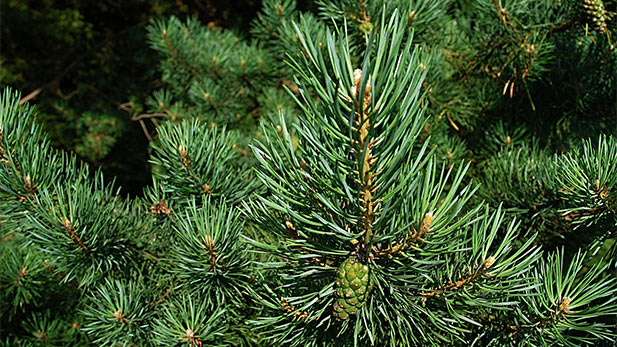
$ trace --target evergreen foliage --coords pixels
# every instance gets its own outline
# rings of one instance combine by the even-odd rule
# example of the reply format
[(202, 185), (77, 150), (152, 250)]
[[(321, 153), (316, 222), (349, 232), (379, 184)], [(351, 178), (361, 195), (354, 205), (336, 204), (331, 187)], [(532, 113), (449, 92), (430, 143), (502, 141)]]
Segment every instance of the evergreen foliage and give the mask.
[(115, 175), (124, 195), (140, 195), (144, 186), (151, 183), (147, 157), (148, 140), (139, 118), (145, 111), (145, 98), (161, 85), (155, 67), (159, 57), (149, 49), (145, 29), (152, 18), (193, 15), (205, 22), (246, 30), (259, 7), (258, 0), (195, 0), (169, 1), (134, 0), (114, 1), (74, 0), (7, 0), (2, 2), (0, 14), (2, 45), (0, 52), (0, 89), (9, 86), (22, 91), (24, 100), (35, 100), (39, 111), (37, 120), (43, 124), (54, 147), (72, 151), (81, 158), (110, 175)]
[(612, 344), (617, 339), (617, 116), (617, 53), (610, 39), (617, 33), (615, 0), (571, 1), (318, 1), (313, 12), (302, 11), (293, 0), (265, 0), (249, 37), (190, 19), (154, 20), (148, 30), (148, 41), (161, 58), (159, 69), (164, 86), (146, 101), (150, 111), (139, 116), (146, 130), (156, 133), (149, 148), (153, 182), (141, 198), (125, 199), (101, 172), (93, 172), (73, 154), (53, 149), (31, 106), (19, 104), (20, 94), (6, 88), (0, 98), (0, 332), (6, 345), (238, 346), (269, 345), (316, 346), (382, 346), (463, 345), (534, 346)]

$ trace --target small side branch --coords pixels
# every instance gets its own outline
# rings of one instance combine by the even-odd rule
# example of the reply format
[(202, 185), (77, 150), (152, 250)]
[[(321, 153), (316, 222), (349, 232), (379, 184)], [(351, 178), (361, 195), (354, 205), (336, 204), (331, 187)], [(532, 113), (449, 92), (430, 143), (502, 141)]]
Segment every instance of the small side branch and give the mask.
[(162, 33), (163, 36), (167, 47), (171, 53), (174, 60), (175, 60), (184, 68), (190, 72), (194, 75), (198, 75), (196, 69), (191, 66), (179, 57), (177, 49), (175, 47), (171, 41), (169, 36), (166, 30), (165, 29)]
[(214, 241), (210, 235), (206, 235), (204, 239), (203, 247), (205, 250), (209, 258), (210, 264), (212, 268), (212, 270), (216, 271), (218, 267), (217, 263), (218, 253)]
[(434, 213), (430, 212), (425, 215), (420, 231), (417, 231), (414, 227), (405, 240), (389, 246), (385, 249), (378, 249), (374, 246), (373, 252), (374, 256), (379, 257), (385, 257), (392, 258), (393, 255), (402, 251), (408, 248), (414, 248), (416, 243), (423, 241), (423, 237), (429, 233), (429, 230), (433, 220), (433, 214)]
[(89, 252), (89, 250), (85, 244), (74, 231), (73, 226), (71, 222), (68, 218), (65, 218), (62, 224), (64, 228), (65, 228), (71, 239), (74, 242), (78, 245), (80, 249), (84, 251)]
[(483, 276), (490, 276), (488, 269), (493, 265), (496, 259), (492, 256), (482, 262), (481, 266), (476, 267), (475, 271), (470, 268), (469, 267), (467, 276), (460, 276), (458, 280), (454, 282), (450, 281), (447, 285), (439, 286), (435, 289), (429, 292), (424, 292), (420, 294), (425, 301), (427, 297), (439, 296), (445, 294), (445, 293), (457, 291), (464, 287), (471, 285), (478, 279)]
[(565, 297), (557, 303), (555, 310), (549, 310), (543, 318), (537, 320), (530, 325), (521, 327), (519, 326), (510, 326), (510, 328), (514, 330), (510, 333), (510, 337), (513, 337), (521, 333), (524, 333), (534, 329), (542, 328), (548, 325), (553, 324), (561, 318), (565, 317), (565, 315), (569, 313), (569, 307), (571, 303), (571, 298)]

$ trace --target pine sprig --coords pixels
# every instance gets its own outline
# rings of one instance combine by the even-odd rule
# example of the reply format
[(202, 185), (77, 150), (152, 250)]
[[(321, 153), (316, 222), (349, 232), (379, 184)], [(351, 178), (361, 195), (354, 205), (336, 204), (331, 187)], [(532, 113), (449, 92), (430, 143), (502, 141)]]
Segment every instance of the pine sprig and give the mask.
[(93, 342), (100, 345), (137, 345), (152, 338), (149, 326), (152, 316), (151, 308), (147, 304), (147, 299), (144, 295), (143, 284), (138, 283), (134, 280), (124, 281), (106, 281), (91, 294), (83, 313), (85, 317), (85, 325), (83, 329), (93, 337)]
[(617, 210), (617, 169), (614, 164), (617, 160), (617, 142), (613, 136), (601, 136), (594, 145), (591, 140), (585, 141), (582, 146), (565, 155), (559, 157), (556, 164), (559, 169), (557, 177), (560, 186), (559, 192), (566, 206), (562, 211), (568, 218), (572, 219), (575, 229), (582, 226), (592, 229), (588, 233), (592, 242), (588, 247), (596, 251), (609, 239), (609, 254), (613, 259), (613, 264), (617, 264)]
[(158, 129), (158, 141), (152, 145), (153, 153), (151, 160), (155, 182), (160, 185), (162, 192), (168, 195), (170, 201), (186, 203), (187, 199), (193, 197), (201, 200), (208, 196), (212, 196), (218, 199), (225, 198), (228, 202), (233, 204), (247, 198), (256, 189), (256, 185), (251, 183), (248, 171), (239, 160), (241, 156), (234, 143), (236, 139), (233, 134), (223, 129), (212, 128), (202, 122), (195, 121), (191, 122), (186, 121), (176, 125), (166, 124)]
[(3, 245), (2, 252), (0, 259), (0, 287), (3, 293), (1, 307), (3, 312), (8, 312), (12, 315), (19, 311), (24, 311), (32, 304), (36, 305), (40, 303), (49, 286), (54, 280), (50, 273), (48, 266), (46, 266), (43, 259), (38, 252), (20, 247), (21, 241), (10, 240), (12, 244), (8, 245)]
[(244, 225), (239, 213), (235, 208), (227, 206), (224, 201), (216, 202), (210, 199), (205, 199), (202, 206), (197, 207), (194, 203), (190, 205), (184, 214), (178, 216), (174, 222), (174, 226), (177, 236), (177, 241), (171, 255), (174, 266), (172, 272), (178, 277), (179, 281), (177, 288), (202, 299), (208, 309), (229, 305), (240, 308), (246, 305), (248, 294), (247, 289), (251, 287), (251, 278), (252, 270), (251, 261), (246, 245), (241, 237), (241, 232)]
[[(540, 257), (539, 248), (532, 246), (533, 238), (516, 247), (517, 224), (502, 225), (503, 213), (490, 214), (483, 205), (468, 206), (475, 189), (462, 183), (466, 168), (439, 169), (424, 145), (417, 152), (413, 145), (422, 130), (421, 87), (424, 69), (418, 62), (418, 49), (414, 50), (396, 16), (368, 41), (376, 46), (362, 57), (362, 69), (353, 70), (349, 42), (344, 36), (329, 35), (326, 46), (319, 47), (300, 28), (298, 33), (306, 54), (303, 59), (292, 64), (299, 75), (301, 117), (297, 129), (300, 144), (296, 152), (283, 119), (280, 135), (266, 135), (253, 150), (259, 164), (258, 175), (271, 193), (246, 206), (258, 225), (276, 235), (277, 243), (251, 241), (267, 258), (259, 264), (279, 277), (278, 285), (264, 284), (265, 290), (257, 300), (268, 308), (267, 315), (255, 321), (267, 342), (296, 345), (317, 345), (337, 341), (344, 344), (409, 344), (464, 341), (473, 326), (482, 326), (481, 317), (500, 312), (514, 312), (526, 296), (533, 295), (538, 282), (531, 271)], [(367, 278), (353, 272), (357, 262), (370, 270)], [(320, 329), (319, 337), (308, 335), (314, 329)]]
[(136, 260), (128, 235), (132, 222), (124, 216), (129, 204), (117, 198), (110, 185), (104, 183), (102, 175), (98, 172), (95, 179), (90, 182), (87, 168), (78, 164), (75, 158), (53, 150), (34, 121), (30, 108), (17, 105), (19, 95), (6, 90), (1, 99), (0, 121), (2, 136), (2, 155), (5, 159), (0, 165), (1, 195), (11, 203), (12, 209), (21, 220), (21, 227), (27, 238), (27, 242), (33, 244), (46, 256), (55, 272), (63, 277), (63, 282), (76, 281), (81, 285), (88, 286), (100, 279), (101, 271), (114, 273), (126, 270)]
[(160, 316), (156, 321), (153, 327), (155, 336), (153, 342), (161, 345), (201, 347), (205, 345), (210, 346), (226, 346), (230, 344), (224, 338), (225, 324), (221, 324), (223, 316), (226, 313), (224, 309), (214, 311), (210, 310), (206, 307), (206, 302), (195, 298), (187, 296), (180, 298), (168, 301), (162, 311)]
[[(519, 322), (509, 328), (513, 330), (510, 335), (519, 341), (526, 340), (536, 345), (546, 345), (561, 344), (571, 346), (585, 344), (592, 344), (599, 339), (606, 341), (615, 341), (614, 323), (609, 320), (617, 314), (617, 303), (615, 296), (617, 285), (614, 278), (606, 278), (604, 272), (608, 266), (597, 263), (588, 270), (584, 270), (583, 263), (586, 254), (579, 253), (568, 263), (564, 260), (563, 251), (550, 254), (546, 260), (542, 260), (535, 275), (541, 284), (537, 291), (537, 295), (527, 297), (525, 301), (529, 314), (522, 315)], [(606, 320), (598, 320), (599, 316)]]
[[(488, 345), (492, 346), (615, 344), (616, 286), (613, 272), (616, 222), (615, 138), (597, 135), (614, 132), (615, 58), (611, 37), (615, 30), (615, 0), (566, 2), (536, 1), (333, 0), (316, 2), (309, 13), (294, 0), (266, 0), (249, 37), (194, 19), (153, 20), (146, 38), (160, 57), (161, 88), (143, 106), (131, 102), (130, 110), (150, 141), (153, 184), (140, 199), (126, 200), (97, 172), (92, 172), (73, 156), (53, 149), (29, 105), (19, 105), (19, 95), (7, 90), (0, 97), (0, 332), (7, 345), (232, 345), (349, 346)], [(75, 126), (100, 128), (98, 116), (82, 114)], [(552, 238), (565, 246), (561, 254), (539, 249)], [(583, 137), (594, 139), (571, 151)], [(101, 154), (110, 147), (105, 135)]]
[(617, 216), (617, 168), (614, 164), (617, 160), (617, 141), (612, 137), (601, 136), (598, 140), (595, 149), (590, 140), (586, 141), (580, 149), (576, 149), (569, 154), (560, 157), (558, 162), (560, 175), (558, 177), (563, 195), (577, 205), (567, 210), (570, 213), (582, 213), (579, 223), (594, 223), (604, 218)]

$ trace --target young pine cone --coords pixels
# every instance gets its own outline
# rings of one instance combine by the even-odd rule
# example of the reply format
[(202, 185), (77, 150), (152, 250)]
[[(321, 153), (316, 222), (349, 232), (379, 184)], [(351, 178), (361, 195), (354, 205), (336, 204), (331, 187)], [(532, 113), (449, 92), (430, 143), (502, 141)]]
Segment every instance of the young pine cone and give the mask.
[(369, 267), (358, 261), (352, 256), (343, 262), (340, 266), (337, 271), (336, 290), (335, 294), (337, 298), (334, 304), (334, 315), (340, 320), (345, 320), (349, 319), (350, 315), (356, 314), (359, 309), (364, 305), (372, 288), (372, 281), (370, 281)]

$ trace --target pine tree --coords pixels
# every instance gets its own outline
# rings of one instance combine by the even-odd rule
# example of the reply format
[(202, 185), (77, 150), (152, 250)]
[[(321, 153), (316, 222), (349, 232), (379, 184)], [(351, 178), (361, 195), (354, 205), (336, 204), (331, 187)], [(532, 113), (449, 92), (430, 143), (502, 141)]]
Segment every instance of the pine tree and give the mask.
[(147, 102), (151, 112), (139, 119), (156, 133), (150, 147), (153, 183), (140, 198), (122, 198), (111, 181), (67, 153), (53, 149), (31, 106), (18, 104), (21, 95), (6, 88), (0, 99), (0, 271), (3, 345), (121, 345), (125, 346), (352, 345), (581, 345), (614, 343), (616, 338), (617, 160), (617, 120), (610, 116), (616, 106), (615, 54), (610, 39), (615, 32), (614, 1), (553, 2), (437, 1), (319, 1), (315, 12), (301, 12), (293, 0), (266, 0), (248, 39), (194, 19), (155, 21), (148, 30), (150, 44), (161, 56), (162, 88)]

